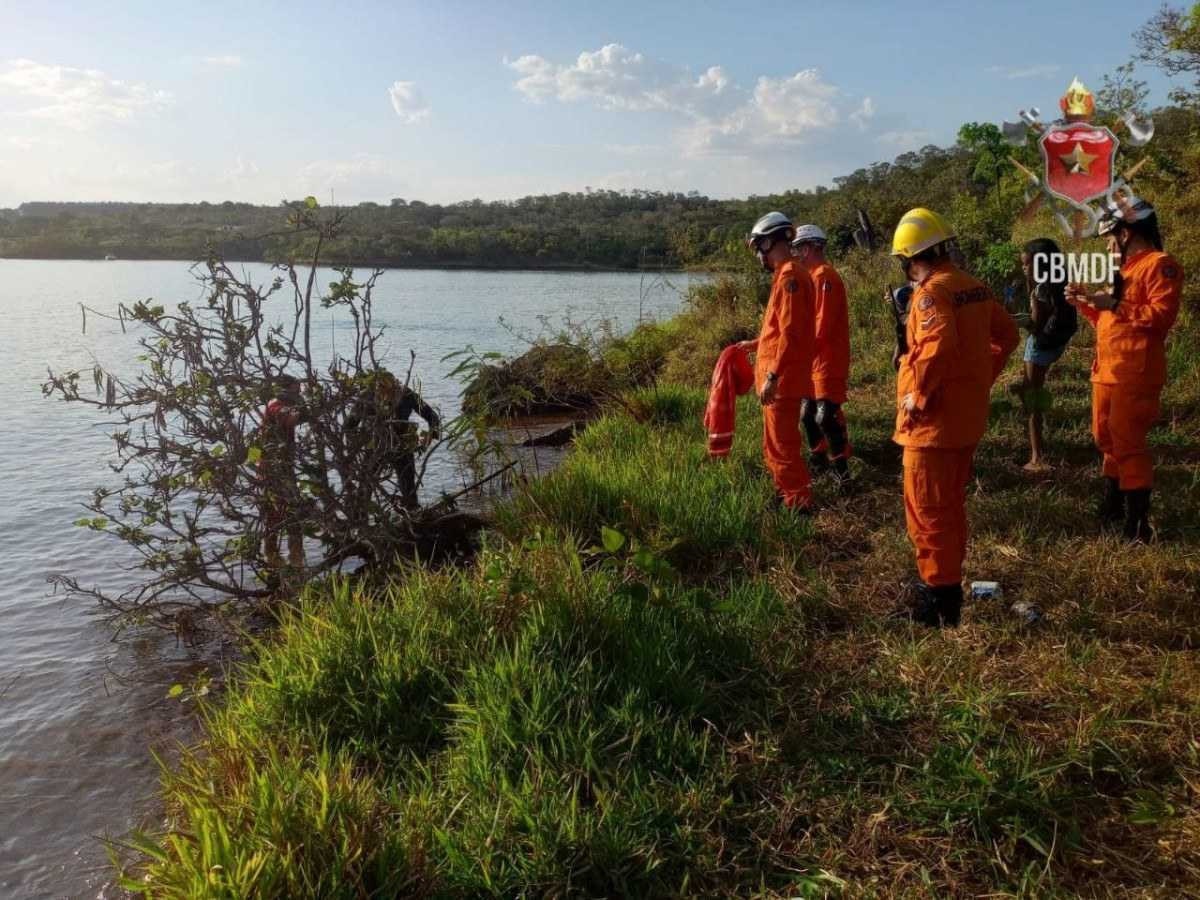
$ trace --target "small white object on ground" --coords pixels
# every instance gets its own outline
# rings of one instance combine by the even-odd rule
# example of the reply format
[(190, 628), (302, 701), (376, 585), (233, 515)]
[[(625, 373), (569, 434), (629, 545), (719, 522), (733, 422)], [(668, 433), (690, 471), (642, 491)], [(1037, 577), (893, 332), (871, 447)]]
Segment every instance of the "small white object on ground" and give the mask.
[(1003, 596), (1001, 587), (998, 582), (992, 581), (975, 581), (971, 583), (971, 596), (973, 600), (981, 601), (1000, 600)]

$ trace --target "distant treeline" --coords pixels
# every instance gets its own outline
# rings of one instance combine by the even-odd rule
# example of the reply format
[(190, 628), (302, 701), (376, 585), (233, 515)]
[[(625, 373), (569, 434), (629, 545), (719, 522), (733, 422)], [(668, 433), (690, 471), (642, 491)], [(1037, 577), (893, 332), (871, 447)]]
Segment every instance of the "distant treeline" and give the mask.
[[(403, 267), (564, 267), (634, 269), (644, 265), (685, 265), (705, 260), (744, 236), (753, 220), (765, 210), (780, 208), (799, 218), (816, 220), (831, 231), (835, 245), (849, 245), (856, 222), (855, 208), (862, 206), (881, 221), (893, 221), (908, 203), (944, 204), (969, 181), (970, 153), (963, 147), (941, 149), (932, 146), (836, 180), (835, 187), (734, 200), (717, 200), (697, 194), (604, 190), (528, 197), (512, 201), (471, 201), (442, 205), (396, 198), (386, 204), (362, 203), (353, 208), (343, 240), (331, 252), (341, 262)], [(194, 259), (211, 246), (231, 260), (274, 260), (286, 257), (291, 249), (280, 207), (230, 202), (185, 204), (28, 202), (13, 210), (0, 210), (0, 257), (101, 259), (105, 258)]]
[[(985, 265), (1009, 267), (1013, 250), (993, 251), (1010, 240), (1013, 223), (1025, 202), (1025, 178), (1005, 158), (1014, 155), (1035, 170), (1041, 165), (1034, 143), (1013, 150), (995, 125), (970, 123), (961, 128), (956, 145), (946, 148), (930, 146), (834, 179), (834, 186), (721, 201), (697, 194), (602, 190), (528, 197), (511, 201), (469, 201), (445, 205), (396, 198), (385, 204), (367, 202), (352, 206), (343, 237), (323, 254), (333, 262), (388, 267), (579, 268), (630, 269), (708, 263), (741, 251), (740, 243), (758, 215), (775, 208), (801, 221), (815, 222), (827, 230), (835, 257), (853, 244), (859, 209), (867, 213), (884, 241), (904, 210), (920, 204), (946, 213), (954, 223), (965, 251)], [(284, 225), (285, 209), (234, 202), (185, 204), (29, 202), (13, 210), (0, 210), (0, 257), (59, 259), (78, 258), (196, 259), (211, 247), (230, 260), (277, 261), (299, 250)], [(1148, 152), (1156, 164), (1144, 170), (1138, 185), (1168, 206), (1166, 219), (1191, 224), (1191, 213), (1176, 217), (1194, 198), (1194, 159), (1198, 117), (1193, 108), (1174, 106), (1155, 111), (1156, 134), (1149, 147), (1123, 154), (1123, 166)]]

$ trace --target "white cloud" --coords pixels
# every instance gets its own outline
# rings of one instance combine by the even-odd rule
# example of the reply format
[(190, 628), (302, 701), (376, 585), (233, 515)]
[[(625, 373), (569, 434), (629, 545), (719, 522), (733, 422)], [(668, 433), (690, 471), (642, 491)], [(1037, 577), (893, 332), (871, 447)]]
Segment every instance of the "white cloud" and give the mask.
[(850, 114), (849, 119), (857, 125), (861, 130), (865, 130), (867, 126), (867, 122), (875, 116), (875, 108), (873, 99), (869, 96), (864, 98), (858, 109), (854, 112)]
[(528, 99), (538, 103), (553, 99), (563, 102), (591, 101), (601, 108), (639, 111), (670, 110), (695, 115), (712, 112), (713, 101), (719, 102), (731, 83), (721, 66), (713, 66), (694, 78), (688, 69), (652, 60), (615, 42), (592, 52), (581, 52), (572, 65), (557, 65), (536, 54), (503, 61), (520, 76), (514, 87)]
[(819, 133), (831, 131), (843, 118), (838, 102), (839, 90), (824, 80), (815, 69), (807, 69), (785, 78), (760, 77), (751, 92), (728, 114), (716, 116), (697, 116), (694, 124), (683, 131), (684, 151), (691, 155), (724, 154), (744, 155), (767, 149), (798, 145)]
[(254, 181), (260, 173), (260, 167), (252, 161), (247, 161), (239, 154), (232, 166), (228, 167), (220, 176), (218, 180), (222, 183), (239, 185), (246, 181)]
[(834, 104), (837, 89), (823, 81), (816, 69), (807, 69), (787, 78), (773, 79), (765, 76), (759, 78), (754, 91), (752, 106), (755, 112), (768, 126), (768, 133), (777, 137), (792, 138), (811, 130), (827, 128), (839, 122), (839, 113)]
[(240, 68), (244, 65), (244, 61), (242, 57), (238, 55), (218, 55), (214, 56), (205, 56), (200, 59), (204, 65), (215, 68), (224, 68), (231, 69)]
[(669, 113), (681, 120), (677, 140), (688, 155), (719, 153), (747, 154), (764, 148), (796, 145), (850, 120), (863, 130), (875, 111), (873, 100), (865, 98), (852, 110), (837, 87), (824, 80), (816, 69), (805, 69), (784, 77), (760, 76), (752, 88), (739, 87), (721, 66), (711, 66), (697, 76), (688, 68), (654, 60), (619, 44), (609, 44), (595, 51), (584, 51), (569, 65), (561, 65), (534, 54), (503, 62), (519, 76), (514, 87), (531, 102), (588, 102), (602, 109)]
[(415, 82), (405, 81), (396, 81), (388, 90), (392, 106), (396, 113), (405, 124), (416, 124), (428, 118), (431, 112), (430, 108), (418, 86)]
[(172, 104), (172, 95), (166, 91), (153, 89), (142, 82), (133, 83), (111, 78), (99, 70), (44, 64), (26, 59), (10, 60), (0, 72), (0, 92), (25, 99), (27, 106), (16, 111), (19, 115), (47, 120), (64, 126), (82, 129), (101, 121), (127, 121), (142, 113), (160, 109)]
[(1062, 67), (1057, 64), (1035, 64), (1023, 67), (1001, 66), (995, 65), (988, 68), (990, 73), (999, 75), (1009, 80), (1046, 77), (1058, 74)]

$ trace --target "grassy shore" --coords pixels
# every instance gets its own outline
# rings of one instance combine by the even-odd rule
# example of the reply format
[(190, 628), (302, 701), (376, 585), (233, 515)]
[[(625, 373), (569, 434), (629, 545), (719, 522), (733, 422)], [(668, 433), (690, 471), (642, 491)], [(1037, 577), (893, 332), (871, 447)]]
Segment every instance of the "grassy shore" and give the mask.
[(510, 499), (478, 558), (464, 570), (401, 572), (385, 587), (338, 583), (305, 596), (207, 715), (207, 738), (165, 776), (166, 829), (142, 842), (147, 858), (128, 871), (129, 885), (155, 897), (620, 896), (872, 897), (1017, 896), (1200, 897), (1200, 521), (1200, 337), (1186, 318), (1174, 341), (1163, 423), (1152, 436), (1159, 456), (1158, 543), (1135, 548), (1100, 534), (1091, 514), (1099, 473), (1088, 433), (1090, 334), (1082, 333), (1052, 375), (1051, 474), (1026, 475), (1024, 417), (1003, 387), (1017, 377), (1017, 360), (1002, 377), (968, 501), (973, 531), (967, 576), (999, 580), (1010, 600), (1034, 600), (1047, 619), (1028, 629), (998, 603), (967, 605), (962, 629), (937, 633), (886, 618), (913, 566), (903, 526), (898, 449), (889, 443), (894, 402), (888, 314), (875, 295), (886, 273), (876, 259), (851, 261), (855, 379), (848, 408), (859, 491), (840, 499), (818, 482), (822, 510), (811, 522), (770, 510), (754, 403), (741, 404), (734, 455), (719, 464), (705, 459), (700, 381), (716, 347), (753, 320), (753, 304), (730, 287), (712, 286), (678, 322), (678, 349), (658, 387), (641, 391), (587, 430), (561, 469)]

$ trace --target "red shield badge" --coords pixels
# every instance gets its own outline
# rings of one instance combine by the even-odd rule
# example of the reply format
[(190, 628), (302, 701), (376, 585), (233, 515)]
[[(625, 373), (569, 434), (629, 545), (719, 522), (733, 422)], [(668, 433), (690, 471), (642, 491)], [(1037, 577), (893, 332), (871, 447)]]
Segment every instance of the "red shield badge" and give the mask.
[(1105, 195), (1111, 186), (1119, 141), (1108, 128), (1084, 123), (1076, 123), (1047, 130), (1038, 141), (1043, 157), (1046, 189), (1054, 196), (1079, 206)]

